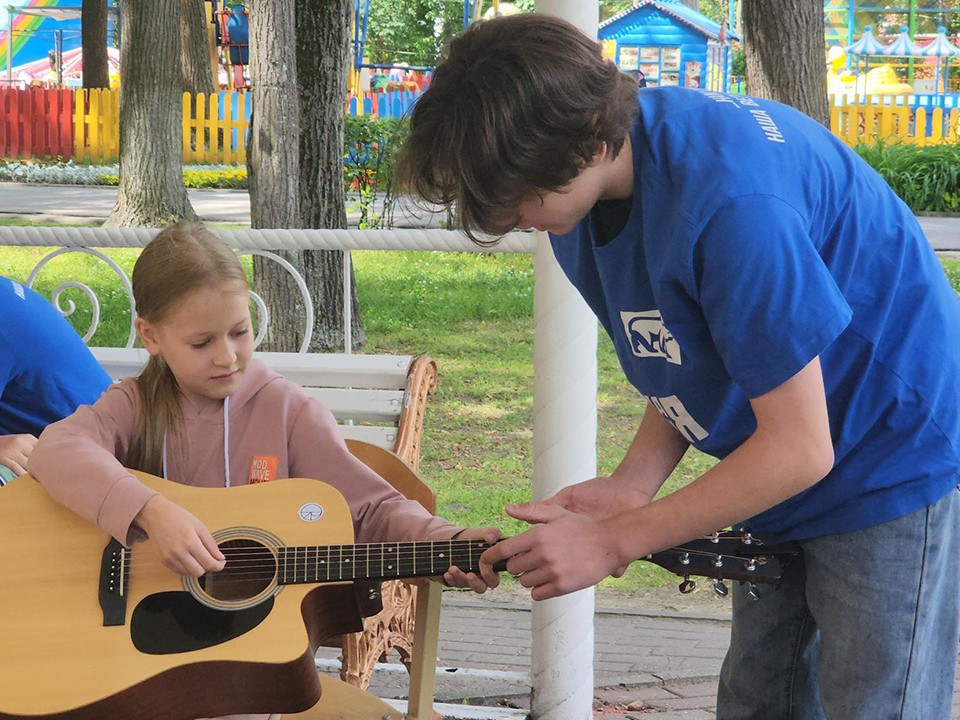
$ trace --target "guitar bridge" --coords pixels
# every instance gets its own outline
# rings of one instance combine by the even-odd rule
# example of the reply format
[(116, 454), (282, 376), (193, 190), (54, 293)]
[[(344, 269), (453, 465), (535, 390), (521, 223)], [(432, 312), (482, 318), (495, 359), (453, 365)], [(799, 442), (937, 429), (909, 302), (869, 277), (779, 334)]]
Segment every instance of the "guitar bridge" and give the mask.
[(99, 601), (103, 616), (103, 627), (125, 625), (130, 562), (131, 552), (115, 539), (111, 539), (104, 549), (102, 556), (99, 581)]

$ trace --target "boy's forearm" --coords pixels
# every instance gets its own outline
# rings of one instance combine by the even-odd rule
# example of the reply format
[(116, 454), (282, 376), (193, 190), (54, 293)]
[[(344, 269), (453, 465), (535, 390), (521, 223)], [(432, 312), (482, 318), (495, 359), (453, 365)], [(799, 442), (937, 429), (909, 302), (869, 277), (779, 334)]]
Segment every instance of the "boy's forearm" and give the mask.
[(611, 473), (611, 477), (621, 479), (632, 484), (652, 499), (680, 461), (689, 446), (688, 441), (669, 423), (660, 414), (649, 402), (639, 428), (629, 448), (617, 468)]
[(819, 481), (825, 473), (805, 456), (784, 457), (783, 447), (764, 446), (762, 439), (752, 438), (740, 448), (690, 484), (644, 507), (609, 518), (607, 535), (620, 545), (618, 552), (622, 557), (634, 560), (724, 528), (749, 518), (787, 499)]
[(727, 527), (757, 515), (819, 482), (832, 469), (834, 457), (819, 362), (815, 360), (781, 386), (751, 402), (757, 421), (755, 433), (735, 451), (690, 484), (644, 507), (610, 518), (606, 536), (619, 546), (615, 552), (631, 560)]

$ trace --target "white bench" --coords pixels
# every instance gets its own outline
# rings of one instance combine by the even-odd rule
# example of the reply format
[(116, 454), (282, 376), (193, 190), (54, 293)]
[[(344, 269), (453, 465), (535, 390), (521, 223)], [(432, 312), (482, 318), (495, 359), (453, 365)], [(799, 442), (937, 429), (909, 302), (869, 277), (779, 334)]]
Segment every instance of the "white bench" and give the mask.
[[(256, 356), (280, 374), (304, 388), (307, 394), (322, 401), (334, 414), (352, 452), (406, 495), (435, 513), (435, 494), (415, 473), (419, 460), (425, 402), (436, 386), (436, 363), (427, 356), (258, 352)], [(342, 648), (341, 680), (364, 690), (369, 685), (376, 663), (391, 650), (396, 650), (411, 673), (407, 717), (411, 720), (432, 720), (440, 610), (441, 587), (434, 582), (420, 587), (397, 581), (382, 583), (382, 612), (364, 619), (364, 631), (325, 640), (324, 644)], [(139, 374), (149, 356), (143, 348), (90, 347), (92, 353), (114, 380)]]

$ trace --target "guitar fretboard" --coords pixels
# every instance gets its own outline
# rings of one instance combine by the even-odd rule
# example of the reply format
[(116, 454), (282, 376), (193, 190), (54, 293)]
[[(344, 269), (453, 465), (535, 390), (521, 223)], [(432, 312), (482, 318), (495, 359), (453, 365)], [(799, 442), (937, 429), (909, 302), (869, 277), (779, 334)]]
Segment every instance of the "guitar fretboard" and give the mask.
[(490, 546), (480, 540), (448, 540), (377, 544), (359, 544), (320, 546), (288, 546), (278, 549), (278, 581), (280, 585), (367, 579), (376, 580), (437, 576), (455, 565), (466, 573), (478, 571), (480, 555)]

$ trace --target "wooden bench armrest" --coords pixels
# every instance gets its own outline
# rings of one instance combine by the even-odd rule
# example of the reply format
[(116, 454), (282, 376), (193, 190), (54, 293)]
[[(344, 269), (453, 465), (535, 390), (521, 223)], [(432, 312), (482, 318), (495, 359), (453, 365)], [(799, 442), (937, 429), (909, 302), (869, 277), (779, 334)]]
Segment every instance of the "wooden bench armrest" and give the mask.
[(408, 463), (414, 470), (418, 469), (424, 423), (424, 413), (427, 399), (437, 386), (437, 367), (435, 361), (427, 356), (417, 356), (410, 364), (407, 377), (407, 387), (398, 427), (398, 433), (395, 452)]

